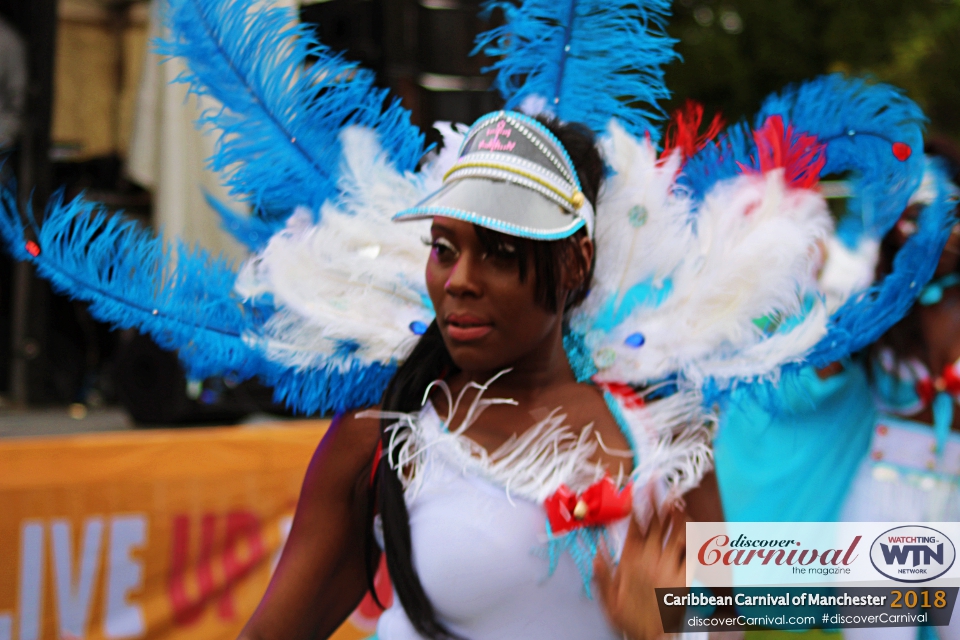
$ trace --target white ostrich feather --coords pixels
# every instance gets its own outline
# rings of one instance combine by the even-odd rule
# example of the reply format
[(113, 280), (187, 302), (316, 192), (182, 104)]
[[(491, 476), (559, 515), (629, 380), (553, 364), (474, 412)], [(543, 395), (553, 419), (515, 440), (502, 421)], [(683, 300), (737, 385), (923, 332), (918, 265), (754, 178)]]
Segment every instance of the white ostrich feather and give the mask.
[(268, 359), (302, 368), (334, 365), (346, 369), (354, 363), (390, 362), (402, 359), (415, 342), (412, 323), (430, 324), (434, 315), (423, 284), (423, 271), (428, 251), (422, 242), (428, 222), (395, 224), (390, 219), (395, 212), (415, 204), (439, 187), (443, 175), (455, 159), (463, 134), (456, 126), (439, 124), (446, 146), (428, 158), (420, 174), (400, 174), (389, 164), (374, 131), (356, 126), (342, 130), (343, 162), (339, 199), (323, 204), (319, 223), (314, 224), (311, 212), (299, 209), (261, 252), (243, 264), (235, 289), (247, 299), (270, 295), (277, 310), (260, 331)]
[(826, 260), (819, 281), (827, 303), (828, 312), (832, 313), (839, 309), (854, 293), (864, 290), (874, 281), (876, 268), (879, 257), (880, 244), (878, 240), (865, 236), (859, 239), (856, 248), (848, 248), (837, 236), (834, 235), (827, 239), (826, 248)]
[[(814, 276), (822, 258), (818, 247), (833, 229), (824, 199), (815, 191), (790, 188), (779, 169), (762, 175), (742, 175), (715, 186), (695, 212), (688, 196), (674, 184), (680, 158), (676, 154), (658, 165), (655, 150), (649, 142), (635, 140), (614, 126), (604, 147), (608, 162), (615, 171), (598, 212), (596, 287), (572, 320), (572, 327), (584, 335), (602, 381), (645, 383), (677, 373), (697, 386), (710, 377), (724, 385), (736, 378), (774, 377), (783, 363), (798, 360), (825, 332), (827, 318)], [(620, 303), (638, 284), (645, 299), (631, 308)], [(767, 316), (778, 330), (768, 334), (754, 322)], [(627, 339), (637, 333), (645, 338), (642, 346), (628, 346)], [(784, 323), (791, 318), (802, 318), (799, 323)]]
[(441, 133), (443, 141), (443, 147), (438, 151), (431, 152), (427, 157), (420, 172), (422, 189), (424, 197), (437, 190), (442, 186), (443, 177), (456, 161), (461, 146), (468, 128), (466, 125), (446, 122), (436, 122), (433, 127)]
[(636, 141), (617, 123), (612, 123), (608, 136), (601, 140), (601, 151), (615, 172), (605, 183), (599, 198), (595, 239), (598, 248), (593, 291), (577, 316), (598, 315), (601, 306), (613, 299), (616, 306), (620, 305), (632, 285), (647, 281), (657, 290), (691, 250), (694, 238), (690, 222), (692, 204), (688, 198), (675, 190), (675, 180), (680, 164), (680, 155), (674, 154), (663, 164), (658, 164), (656, 150), (650, 140)]

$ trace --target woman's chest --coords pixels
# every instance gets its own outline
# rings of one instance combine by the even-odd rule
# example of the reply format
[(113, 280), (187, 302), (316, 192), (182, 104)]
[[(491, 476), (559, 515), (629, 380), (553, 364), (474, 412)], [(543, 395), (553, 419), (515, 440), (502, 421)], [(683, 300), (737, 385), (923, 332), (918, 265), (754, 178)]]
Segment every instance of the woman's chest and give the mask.
[[(477, 477), (470, 477), (438, 464), (431, 464), (424, 471), (424, 484), (408, 508), (409, 512), (414, 559), (418, 572), (435, 605), (455, 618), (503, 606), (523, 591), (548, 579), (548, 565), (536, 552), (546, 546), (545, 514), (543, 506), (518, 497), (510, 499), (504, 489)], [(583, 590), (577, 575), (572, 588)]]
[(423, 469), (423, 482), (419, 491), (408, 503), (414, 564), (426, 592), (441, 619), (470, 638), (505, 637), (496, 633), (512, 630), (526, 637), (608, 638), (609, 629), (597, 602), (589, 597), (578, 569), (568, 553), (557, 554), (552, 572), (543, 505), (510, 494), (504, 488), (435, 459)]

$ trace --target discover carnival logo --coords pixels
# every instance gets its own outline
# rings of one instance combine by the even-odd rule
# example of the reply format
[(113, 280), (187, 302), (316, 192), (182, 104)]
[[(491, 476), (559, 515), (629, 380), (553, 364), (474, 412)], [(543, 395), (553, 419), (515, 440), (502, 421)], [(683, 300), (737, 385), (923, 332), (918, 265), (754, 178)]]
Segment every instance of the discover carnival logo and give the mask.
[(940, 531), (929, 527), (916, 525), (908, 525), (893, 528), (883, 533), (872, 543), (869, 554), (871, 562), (876, 570), (886, 577), (899, 582), (916, 583), (931, 581), (947, 573), (956, 559), (956, 550), (952, 541)]

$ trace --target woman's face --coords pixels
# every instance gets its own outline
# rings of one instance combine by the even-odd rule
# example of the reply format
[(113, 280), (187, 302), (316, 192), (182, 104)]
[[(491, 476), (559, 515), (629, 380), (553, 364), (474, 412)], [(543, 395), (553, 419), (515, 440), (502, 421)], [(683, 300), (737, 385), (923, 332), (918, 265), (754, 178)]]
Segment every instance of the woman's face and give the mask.
[(457, 366), (466, 372), (492, 373), (507, 367), (522, 366), (522, 361), (552, 356), (551, 352), (559, 347), (561, 312), (548, 310), (536, 300), (536, 279), (532, 257), (528, 256), (525, 280), (521, 281), (518, 259), (510, 255), (515, 249), (508, 236), (498, 251), (489, 255), (477, 236), (473, 224), (451, 218), (435, 217), (431, 229), (432, 248), (426, 269), (426, 285), (436, 312), (438, 325), (449, 352)]

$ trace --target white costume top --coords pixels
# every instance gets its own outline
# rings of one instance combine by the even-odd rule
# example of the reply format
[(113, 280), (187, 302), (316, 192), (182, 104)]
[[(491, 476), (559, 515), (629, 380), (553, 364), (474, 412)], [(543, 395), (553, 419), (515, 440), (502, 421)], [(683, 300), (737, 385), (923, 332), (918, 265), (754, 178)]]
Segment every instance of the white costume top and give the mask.
[[(429, 403), (417, 420), (416, 440), (426, 448), (416, 471), (418, 481), (407, 490), (414, 566), (440, 621), (452, 632), (470, 640), (500, 640), (507, 637), (534, 640), (622, 638), (607, 623), (598, 601), (589, 597), (570, 554), (561, 553), (555, 572), (549, 576), (549, 563), (546, 558), (546, 514), (542, 503), (509, 490), (491, 478), (491, 465), (474, 456), (475, 465), (462, 455), (477, 446), (463, 436), (447, 432)], [(419, 640), (396, 596), (391, 607), (380, 617), (377, 629), (378, 640)], [(579, 440), (578, 453), (594, 452), (595, 444)], [(592, 476), (595, 466), (584, 467), (585, 456), (577, 455), (581, 472)], [(558, 429), (540, 432), (538, 440), (549, 439)]]

